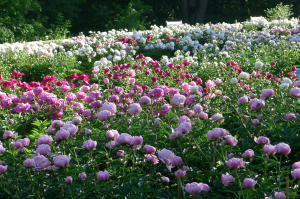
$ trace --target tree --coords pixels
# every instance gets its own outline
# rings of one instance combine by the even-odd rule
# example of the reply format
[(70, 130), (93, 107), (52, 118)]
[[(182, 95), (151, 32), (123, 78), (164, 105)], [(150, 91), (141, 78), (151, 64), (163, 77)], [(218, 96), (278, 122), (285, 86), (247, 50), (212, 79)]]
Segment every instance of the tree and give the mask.
[(199, 23), (204, 23), (204, 20), (208, 3), (208, 0), (181, 0), (180, 4), (181, 6), (181, 10), (183, 17), (183, 22), (192, 24)]

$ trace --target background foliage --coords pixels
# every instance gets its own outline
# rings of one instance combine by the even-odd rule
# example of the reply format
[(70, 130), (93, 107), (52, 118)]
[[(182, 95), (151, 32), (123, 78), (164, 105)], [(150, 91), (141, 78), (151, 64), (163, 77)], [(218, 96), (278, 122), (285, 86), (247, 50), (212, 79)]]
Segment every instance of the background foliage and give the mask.
[[(152, 24), (161, 25), (165, 25), (166, 20), (181, 20), (183, 17), (180, 11), (180, 0), (173, 1), (169, 0), (162, 1), (156, 0), (149, 1), (145, 0), (104, 0), (100, 1), (96, 0), (6, 0), (0, 0), (0, 43), (18, 41), (28, 41), (38, 39), (45, 39), (46, 35), (53, 39), (75, 35), (82, 31), (86, 34), (89, 30), (96, 31), (106, 31), (112, 29), (127, 29), (132, 30), (136, 29), (143, 30), (148, 29)], [(250, 16), (267, 16), (264, 10), (275, 8), (277, 4), (282, 3), (285, 5), (293, 5), (292, 9), (293, 17), (299, 17), (300, 13), (300, 1), (296, 0), (214, 0), (209, 0), (205, 17), (205, 22), (213, 22), (211, 23), (222, 22), (233, 23), (235, 20), (240, 21), (244, 21), (250, 18)]]

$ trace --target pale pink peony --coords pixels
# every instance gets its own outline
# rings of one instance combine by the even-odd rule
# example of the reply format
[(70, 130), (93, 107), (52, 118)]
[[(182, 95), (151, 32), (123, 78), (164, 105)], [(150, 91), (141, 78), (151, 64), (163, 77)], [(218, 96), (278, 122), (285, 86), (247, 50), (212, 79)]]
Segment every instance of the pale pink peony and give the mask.
[(108, 130), (106, 134), (106, 137), (110, 139), (114, 139), (118, 137), (119, 135), (118, 131), (116, 130)]
[(101, 111), (97, 114), (96, 115), (98, 119), (102, 121), (102, 120), (106, 120), (107, 119), (111, 116), (111, 112), (107, 110), (102, 110), (104, 111)]
[(276, 153), (287, 155), (291, 152), (291, 149), (289, 145), (285, 143), (280, 143), (276, 145), (275, 148)]
[(143, 110), (142, 109), (139, 103), (135, 103), (131, 104), (128, 110), (128, 113), (131, 115), (138, 113), (139, 113)]
[(269, 144), (265, 144), (263, 148), (263, 151), (269, 155), (274, 154), (275, 154), (276, 150), (275, 152), (275, 146)]
[(257, 137), (259, 138), (254, 137), (254, 141), (258, 144), (270, 144), (270, 140), (266, 137), (262, 136)]
[(178, 94), (175, 94), (173, 98), (172, 99), (171, 104), (174, 105), (183, 105), (185, 101), (186, 97), (182, 95)]
[(105, 170), (103, 173), (103, 171), (99, 171), (97, 174), (97, 177), (98, 181), (104, 181), (108, 179), (109, 178), (109, 174), (108, 171)]
[(65, 178), (66, 185), (67, 184), (71, 184), (73, 180), (71, 176), (69, 176)]
[(218, 139), (219, 139), (224, 136), (229, 135), (229, 132), (226, 130), (222, 128), (215, 128), (211, 130), (205, 135), (211, 140)]
[(121, 135), (116, 138), (115, 139), (115, 143), (116, 145), (127, 144), (131, 145), (132, 141), (133, 141), (133, 137), (130, 135), (126, 133), (121, 133)]
[(116, 105), (113, 103), (109, 102), (105, 102), (100, 109), (100, 111), (102, 111), (106, 110), (110, 111), (113, 116), (117, 111)]
[(41, 135), (36, 142), (36, 146), (40, 145), (41, 144), (51, 144), (53, 140), (54, 139), (50, 136), (46, 135)]
[(56, 167), (64, 167), (68, 165), (71, 159), (71, 158), (65, 155), (61, 155), (57, 156), (53, 158), (54, 164)]
[(246, 167), (243, 165), (247, 162), (243, 161), (243, 158), (239, 159), (240, 158), (231, 158), (230, 160), (226, 161), (226, 165), (227, 164), (229, 168), (242, 168)]
[(245, 178), (243, 181), (243, 185), (248, 188), (254, 188), (257, 183), (258, 182), (250, 178)]
[(32, 166), (33, 167), (35, 163), (34, 159), (27, 159), (23, 162), (23, 166), (26, 168), (30, 168)]
[(55, 139), (58, 140), (65, 140), (69, 138), (70, 134), (70, 132), (66, 130), (62, 129), (58, 131), (55, 135)]
[(229, 182), (235, 182), (235, 180), (233, 176), (231, 175), (226, 175), (222, 174), (221, 179), (221, 180), (224, 185), (224, 186), (228, 187), (226, 186), (230, 186), (233, 185)]
[(140, 103), (143, 104), (151, 104), (151, 99), (147, 96), (142, 96), (140, 99)]
[(165, 149), (161, 149), (163, 150), (158, 150), (158, 156), (161, 161), (165, 164), (166, 164), (166, 165), (170, 172), (172, 167), (172, 162), (175, 156), (175, 155), (172, 151)]
[(33, 156), (34, 164), (34, 169), (36, 169), (41, 170), (47, 168), (49, 165), (50, 167), (50, 161), (47, 159), (49, 158), (47, 158), (42, 155), (38, 155), (34, 157)]
[(251, 149), (246, 150), (243, 154), (243, 158), (244, 157), (252, 158), (254, 155), (254, 151)]
[(261, 99), (266, 99), (267, 97), (271, 97), (275, 95), (275, 93), (273, 89), (264, 89), (261, 94)]
[(159, 163), (159, 161), (157, 157), (158, 156), (156, 156), (152, 154), (147, 154), (143, 155), (147, 158), (147, 160), (155, 165)]
[(247, 103), (248, 101), (248, 97), (246, 96), (244, 96), (238, 99), (238, 104)]
[(97, 144), (97, 141), (94, 141), (90, 139), (91, 140), (88, 140), (84, 142), (83, 143), (83, 148), (88, 149), (88, 150), (96, 148)]
[(300, 97), (300, 88), (296, 87), (295, 87), (291, 89), (290, 90), (290, 95), (294, 97)]
[(298, 168), (293, 171), (291, 173), (292, 176), (295, 180), (300, 179), (300, 169)]
[(143, 148), (145, 151), (151, 154), (154, 154), (156, 151), (155, 147), (149, 145), (145, 145)]
[(50, 153), (51, 149), (51, 147), (47, 144), (40, 144), (36, 150), (36, 154), (44, 155), (48, 155)]

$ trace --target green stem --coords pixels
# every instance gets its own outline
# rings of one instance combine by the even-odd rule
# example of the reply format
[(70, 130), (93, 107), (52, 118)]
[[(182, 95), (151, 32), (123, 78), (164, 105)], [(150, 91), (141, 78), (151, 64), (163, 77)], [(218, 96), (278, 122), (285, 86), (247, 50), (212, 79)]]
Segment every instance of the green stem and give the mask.
[(237, 169), (236, 168), (236, 172), (240, 186), (241, 191), (243, 198), (245, 198), (244, 195), (244, 193), (242, 187), (241, 181), (240, 181)]

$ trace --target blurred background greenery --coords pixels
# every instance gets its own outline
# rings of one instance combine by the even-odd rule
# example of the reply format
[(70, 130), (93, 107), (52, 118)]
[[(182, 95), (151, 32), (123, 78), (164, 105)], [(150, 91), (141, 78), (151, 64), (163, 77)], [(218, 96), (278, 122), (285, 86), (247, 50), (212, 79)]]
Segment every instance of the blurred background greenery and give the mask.
[(46, 35), (48, 39), (59, 39), (76, 35), (80, 32), (86, 34), (90, 31), (106, 31), (112, 29), (144, 30), (149, 29), (151, 25), (165, 25), (166, 20), (171, 21), (181, 20), (191, 24), (213, 22), (211, 23), (224, 22), (233, 23), (236, 21), (244, 21), (250, 18), (250, 16), (263, 16), (268, 17), (272, 15), (272, 11), (267, 9), (273, 8), (278, 4), (287, 5), (292, 8), (291, 13), (293, 17), (299, 17), (300, 13), (300, 0), (196, 0), (98, 0), (0, 0), (0, 43), (20, 41), (31, 41), (39, 39), (45, 40)]

